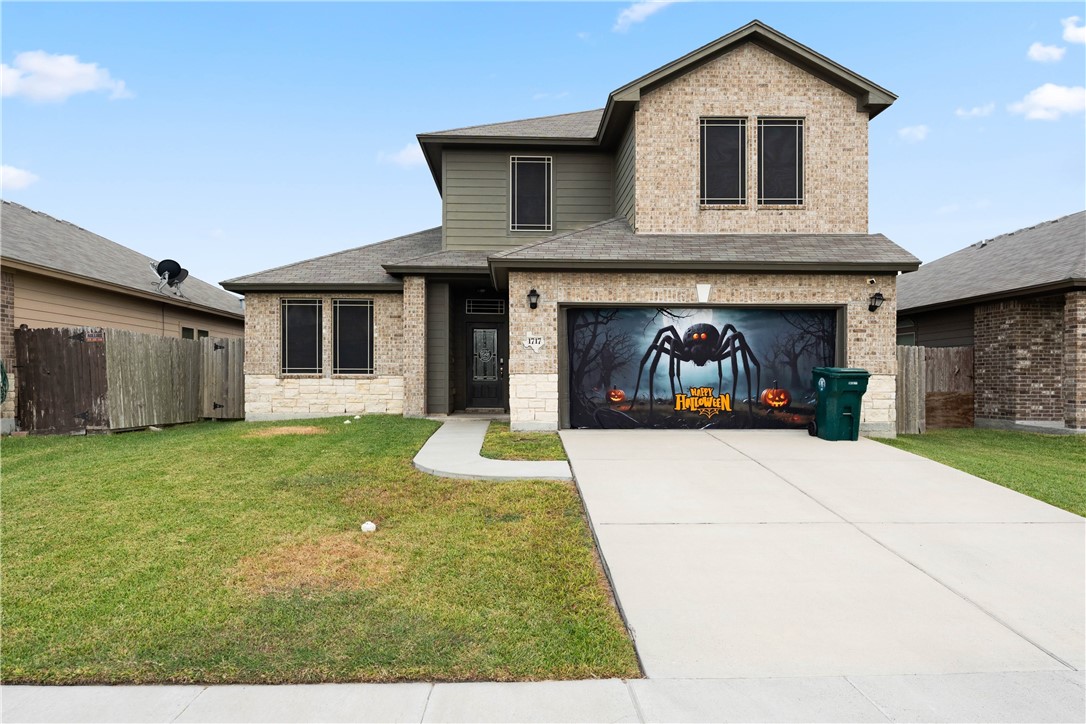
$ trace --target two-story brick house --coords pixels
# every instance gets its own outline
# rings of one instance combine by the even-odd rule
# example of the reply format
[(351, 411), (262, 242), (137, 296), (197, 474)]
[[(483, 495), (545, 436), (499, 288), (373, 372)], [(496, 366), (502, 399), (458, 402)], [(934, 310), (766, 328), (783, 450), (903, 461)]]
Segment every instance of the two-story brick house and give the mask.
[(780, 33), (755, 21), (610, 93), (604, 109), (425, 134), (418, 137), (444, 204), (441, 227), (223, 282), (223, 287), (246, 294), (246, 409), (250, 420), (366, 412), (438, 414), (464, 410), (508, 410), (514, 428), (605, 427), (802, 427), (811, 413), (810, 367), (821, 364), (862, 367), (872, 372), (861, 428), (869, 434), (893, 434), (895, 378), (895, 276), (920, 262), (881, 234), (868, 234), (868, 121), (894, 102), (895, 95)]

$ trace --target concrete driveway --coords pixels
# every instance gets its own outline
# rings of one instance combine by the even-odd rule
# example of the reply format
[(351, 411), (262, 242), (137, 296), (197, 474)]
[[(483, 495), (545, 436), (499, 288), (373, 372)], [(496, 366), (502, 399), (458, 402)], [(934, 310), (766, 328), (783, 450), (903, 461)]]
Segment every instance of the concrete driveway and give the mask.
[[(1070, 681), (1081, 703), (1086, 609), (1086, 520), (978, 478), (870, 440), (830, 443), (797, 431), (565, 431), (562, 437), (623, 611), (649, 679), (762, 679), (784, 677), (848, 677), (853, 684), (864, 677), (909, 677), (1037, 671), (1043, 681)], [(996, 677), (988, 688), (1006, 689)]]

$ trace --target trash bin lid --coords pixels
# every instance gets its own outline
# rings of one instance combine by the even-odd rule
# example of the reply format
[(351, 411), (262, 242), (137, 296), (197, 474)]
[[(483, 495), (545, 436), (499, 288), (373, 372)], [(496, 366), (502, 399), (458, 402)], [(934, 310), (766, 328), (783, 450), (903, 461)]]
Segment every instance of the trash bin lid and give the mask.
[(813, 373), (830, 377), (870, 377), (870, 373), (866, 369), (858, 368), (826, 367), (816, 367), (812, 369)]

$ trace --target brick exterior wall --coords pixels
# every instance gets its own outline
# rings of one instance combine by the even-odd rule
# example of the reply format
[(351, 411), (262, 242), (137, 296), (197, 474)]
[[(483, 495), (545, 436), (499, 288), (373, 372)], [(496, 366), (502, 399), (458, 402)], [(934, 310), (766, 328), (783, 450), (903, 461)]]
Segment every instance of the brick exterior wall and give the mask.
[(1065, 413), (1063, 383), (1065, 364), (1063, 343), (1065, 320), (1063, 296), (1013, 300), (976, 305), (974, 312), (974, 353), (975, 417), (981, 425), (986, 420), (1063, 423)]
[(14, 365), (15, 355), (13, 331), (15, 327), (14, 320), (14, 274), (4, 271), (0, 276), (0, 353), (7, 371), (9, 384), (8, 398), (0, 407), (0, 431), (7, 433), (13, 430), (15, 425), (14, 420), (17, 407), (17, 383)]
[[(404, 408), (403, 347), (403, 295), (396, 292), (373, 293), (305, 294), (250, 293), (246, 296), (245, 363), (245, 407), (247, 420), (289, 419), (346, 414), (377, 413), (401, 414)], [(323, 372), (318, 375), (281, 375), (281, 333), (280, 302), (283, 298), (321, 299), (323, 303), (322, 352)], [(333, 346), (332, 299), (372, 299), (374, 303), (374, 375), (332, 375)]]
[(403, 363), (405, 386), (404, 416), (423, 417), (426, 413), (426, 278), (421, 276), (408, 276), (403, 279), (404, 288), (403, 299), (403, 337), (407, 341)]
[[(566, 353), (558, 334), (560, 305), (576, 303), (608, 305), (633, 303), (666, 306), (697, 305), (696, 283), (711, 283), (710, 305), (832, 305), (846, 308), (846, 365), (868, 369), (873, 374), (863, 401), (862, 432), (871, 435), (893, 436), (895, 428), (896, 330), (895, 277), (880, 274), (871, 286), (866, 275), (830, 274), (689, 274), (685, 273), (603, 274), (548, 272), (511, 272), (509, 280), (509, 299), (521, 301), (532, 287), (542, 296), (536, 311), (523, 304), (510, 304), (510, 411), (513, 428), (524, 430), (558, 429), (559, 423), (559, 356)], [(868, 312), (868, 299), (873, 291), (881, 291), (887, 299), (877, 313)], [(528, 335), (542, 335), (545, 344), (537, 354), (520, 343)]]
[[(636, 118), (636, 231), (643, 233), (867, 233), (868, 224), (868, 115), (857, 110), (856, 98), (754, 44), (748, 43), (642, 96)], [(709, 116), (746, 118), (748, 139), (747, 188), (748, 204), (743, 208), (700, 208), (699, 118)], [(800, 207), (757, 207), (757, 120), (758, 116), (804, 117), (804, 205)]]
[(1064, 424), (1069, 428), (1086, 429), (1086, 291), (1069, 292), (1065, 298), (1063, 321), (1063, 355)]

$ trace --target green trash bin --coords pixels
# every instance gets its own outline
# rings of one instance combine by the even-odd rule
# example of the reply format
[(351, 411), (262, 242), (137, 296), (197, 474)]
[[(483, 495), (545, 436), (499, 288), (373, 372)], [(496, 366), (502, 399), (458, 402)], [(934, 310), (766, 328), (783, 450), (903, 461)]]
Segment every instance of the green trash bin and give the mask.
[(856, 368), (816, 367), (812, 369), (812, 384), (817, 394), (815, 420), (809, 428), (809, 433), (822, 439), (832, 441), (849, 440), (854, 441), (858, 440), (861, 414), (861, 398), (866, 391), (870, 374), (867, 370)]

